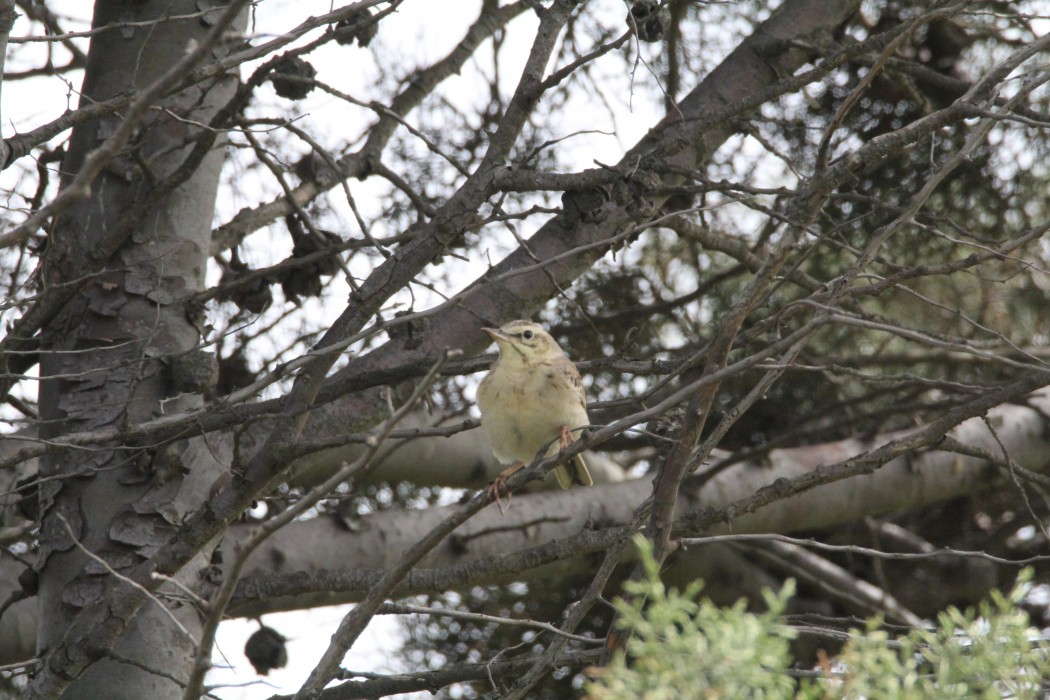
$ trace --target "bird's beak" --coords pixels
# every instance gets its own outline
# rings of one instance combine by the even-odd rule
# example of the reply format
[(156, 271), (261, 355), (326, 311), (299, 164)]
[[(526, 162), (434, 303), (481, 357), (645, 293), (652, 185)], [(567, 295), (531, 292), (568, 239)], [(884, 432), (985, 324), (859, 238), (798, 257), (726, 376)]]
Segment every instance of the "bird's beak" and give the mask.
[(497, 343), (501, 341), (508, 342), (512, 339), (509, 336), (498, 329), (485, 327), (481, 329), (490, 336)]

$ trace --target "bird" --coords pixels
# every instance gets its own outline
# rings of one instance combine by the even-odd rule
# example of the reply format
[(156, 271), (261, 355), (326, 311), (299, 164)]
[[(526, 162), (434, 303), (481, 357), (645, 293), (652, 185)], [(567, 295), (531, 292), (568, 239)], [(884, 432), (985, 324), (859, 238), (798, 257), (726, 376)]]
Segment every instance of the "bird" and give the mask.
[[(512, 464), (497, 476), (489, 490), (498, 503), (501, 491), (506, 492), (506, 480), (534, 459), (541, 448), (550, 443), (545, 456), (549, 457), (567, 448), (575, 439), (573, 434), (589, 424), (583, 385), (578, 369), (556, 342), (539, 324), (526, 320), (514, 320), (498, 328), (482, 328), (498, 344), (499, 356), (477, 390), (477, 403), (481, 413), (481, 424), (499, 462)], [(581, 453), (553, 469), (559, 484), (564, 490), (576, 485), (592, 485), (593, 481)]]

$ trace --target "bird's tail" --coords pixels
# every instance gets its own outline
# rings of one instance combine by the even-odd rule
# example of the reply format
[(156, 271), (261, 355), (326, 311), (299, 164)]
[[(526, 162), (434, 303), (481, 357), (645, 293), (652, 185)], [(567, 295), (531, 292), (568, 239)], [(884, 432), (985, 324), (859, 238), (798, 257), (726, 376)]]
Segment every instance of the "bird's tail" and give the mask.
[(568, 489), (575, 485), (589, 486), (593, 484), (593, 480), (588, 470), (582, 454), (578, 454), (566, 463), (558, 465), (554, 470), (558, 483), (562, 489)]

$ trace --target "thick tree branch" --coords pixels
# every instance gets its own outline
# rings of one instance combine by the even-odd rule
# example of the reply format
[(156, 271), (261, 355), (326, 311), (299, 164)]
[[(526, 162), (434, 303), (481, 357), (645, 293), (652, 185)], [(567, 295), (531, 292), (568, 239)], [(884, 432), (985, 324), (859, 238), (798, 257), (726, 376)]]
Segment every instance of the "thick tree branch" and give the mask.
[[(870, 517), (913, 510), (1007, 483), (1008, 474), (987, 459), (1005, 448), (1019, 466), (1041, 475), (1050, 471), (1050, 445), (1043, 411), (1050, 416), (1050, 390), (1043, 389), (1026, 399), (1032, 408), (1013, 403), (1031, 380), (1001, 388), (995, 396), (1008, 402), (987, 411), (997, 437), (980, 416), (967, 419), (948, 431), (943, 451), (936, 447), (946, 425), (984, 410), (984, 396), (959, 409), (952, 419), (909, 433), (774, 450), (759, 463), (741, 462), (699, 486), (687, 479), (679, 493), (674, 538), (716, 534), (778, 533), (783, 534), (829, 530)], [(462, 526), (450, 541), (429, 553), (391, 594), (398, 597), (486, 583), (541, 579), (585, 566), (577, 557), (603, 551), (623, 536), (622, 527), (651, 492), (651, 480), (641, 479), (566, 492), (558, 491), (517, 495), (505, 517), (487, 509)], [(246, 568), (247, 576), (234, 598), (231, 609), (240, 615), (357, 601), (392, 561), (457, 508), (452, 506), (422, 510), (380, 512), (356, 519), (350, 529), (331, 516), (293, 524), (276, 534), (256, 552)], [(352, 570), (331, 570), (329, 563), (341, 559), (356, 562)], [(242, 527), (235, 527), (227, 547), (234, 547)], [(954, 445), (966, 445), (970, 454), (962, 454)]]

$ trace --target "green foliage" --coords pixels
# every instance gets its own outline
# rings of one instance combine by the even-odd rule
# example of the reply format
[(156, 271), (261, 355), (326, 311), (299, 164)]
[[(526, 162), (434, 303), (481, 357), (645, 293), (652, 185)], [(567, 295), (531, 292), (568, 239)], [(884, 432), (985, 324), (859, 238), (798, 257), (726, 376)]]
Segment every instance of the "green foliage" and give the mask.
[(915, 630), (894, 643), (885, 632), (877, 629), (878, 620), (871, 620), (865, 634), (855, 632), (854, 639), (844, 650), (839, 660), (848, 671), (836, 697), (999, 698), (1043, 698), (1041, 683), (1050, 677), (1050, 664), (1046, 648), (1040, 645), (1039, 631), (1029, 626), (1028, 615), (1018, 607), (1024, 596), (1032, 572), (1025, 571), (1008, 597), (993, 589), (990, 601), (983, 601), (976, 610), (961, 611), (952, 606), (939, 614), (936, 628)]
[(647, 570), (646, 580), (627, 584), (632, 599), (616, 601), (621, 627), (632, 634), (625, 650), (588, 687), (590, 700), (648, 700), (742, 698), (813, 700), (820, 698), (1039, 698), (1050, 673), (1050, 658), (1039, 631), (1030, 626), (1027, 614), (1019, 608), (1032, 573), (1025, 570), (1008, 596), (996, 591), (974, 611), (950, 608), (940, 614), (935, 628), (914, 630), (896, 639), (881, 627), (881, 619), (871, 618), (865, 630), (851, 630), (851, 639), (826, 675), (814, 680), (796, 681), (789, 672), (791, 661), (788, 644), (796, 633), (779, 619), (795, 589), (790, 580), (778, 594), (765, 593), (766, 613), (747, 613), (742, 601), (727, 609), (698, 598), (702, 585), (697, 583), (680, 592), (663, 586), (648, 542), (639, 537), (638, 546)]
[(697, 599), (702, 585), (699, 581), (680, 592), (663, 586), (649, 543), (641, 537), (637, 542), (647, 569), (647, 579), (624, 584), (632, 599), (616, 601), (621, 626), (632, 633), (627, 645), (630, 665), (622, 654), (615, 658), (599, 681), (590, 683), (589, 694), (595, 700), (614, 700), (632, 698), (643, 700), (675, 700), (693, 698), (792, 698), (795, 683), (787, 673), (790, 662), (788, 643), (795, 633), (777, 620), (794, 590), (790, 581), (779, 594), (766, 593), (767, 612), (759, 614), (746, 613), (744, 600), (727, 609)]

